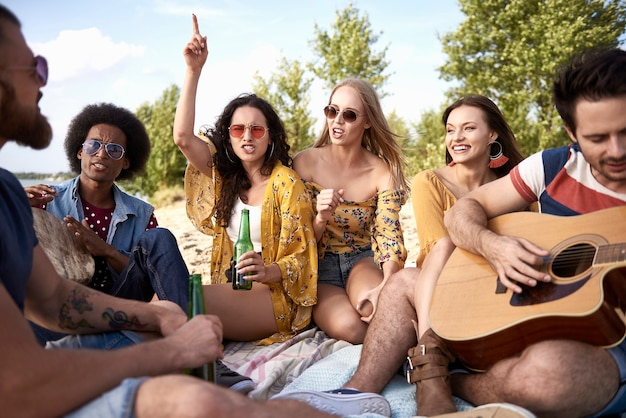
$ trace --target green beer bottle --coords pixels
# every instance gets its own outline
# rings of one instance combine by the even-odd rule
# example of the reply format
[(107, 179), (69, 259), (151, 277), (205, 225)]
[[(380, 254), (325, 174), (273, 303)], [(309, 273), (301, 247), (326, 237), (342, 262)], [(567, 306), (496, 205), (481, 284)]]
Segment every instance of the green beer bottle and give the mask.
[[(189, 294), (188, 317), (190, 319), (196, 315), (205, 314), (205, 309), (204, 298), (201, 274), (191, 274), (189, 277)], [(186, 371), (187, 374), (215, 383), (216, 381), (216, 374), (215, 361), (214, 361), (196, 368)]]
[[(239, 233), (237, 241), (234, 245), (233, 260), (233, 265), (231, 269), (232, 285), (233, 289), (238, 290), (250, 290), (252, 287), (252, 280), (244, 280), (244, 276), (238, 273), (236, 266), (240, 257), (245, 253), (254, 249), (250, 236), (249, 213), (249, 209), (242, 209)], [(246, 275), (251, 275), (254, 273), (250, 272)]]

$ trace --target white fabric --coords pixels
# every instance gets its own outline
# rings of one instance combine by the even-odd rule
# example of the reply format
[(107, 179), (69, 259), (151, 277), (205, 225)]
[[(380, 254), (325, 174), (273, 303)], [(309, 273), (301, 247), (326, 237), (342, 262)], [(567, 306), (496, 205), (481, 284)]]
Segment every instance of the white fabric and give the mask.
[(228, 236), (234, 244), (237, 240), (240, 226), (242, 209), (249, 209), (250, 236), (255, 252), (259, 253), (262, 251), (261, 240), (261, 206), (251, 206), (242, 202), (240, 198), (237, 198), (229, 224), (227, 231)]

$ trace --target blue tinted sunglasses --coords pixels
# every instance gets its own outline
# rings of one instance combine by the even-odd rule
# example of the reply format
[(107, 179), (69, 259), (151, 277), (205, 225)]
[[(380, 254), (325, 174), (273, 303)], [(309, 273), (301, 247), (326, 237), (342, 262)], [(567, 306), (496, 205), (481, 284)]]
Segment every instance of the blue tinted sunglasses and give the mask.
[(124, 156), (125, 150), (121, 145), (114, 143), (102, 143), (101, 141), (93, 139), (87, 139), (82, 145), (83, 152), (89, 155), (94, 155), (98, 153), (104, 144), (106, 152), (111, 159), (115, 160), (119, 160)]

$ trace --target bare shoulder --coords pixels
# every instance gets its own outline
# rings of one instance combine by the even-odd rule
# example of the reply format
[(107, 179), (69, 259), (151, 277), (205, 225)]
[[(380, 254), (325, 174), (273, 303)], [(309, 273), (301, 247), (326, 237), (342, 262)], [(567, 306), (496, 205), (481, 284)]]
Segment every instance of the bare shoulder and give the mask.
[(293, 159), (293, 166), (294, 170), (298, 173), (303, 180), (311, 180), (313, 174), (316, 170), (317, 162), (319, 161), (320, 153), (321, 148), (309, 148), (299, 152)]
[(371, 163), (373, 168), (372, 173), (376, 180), (377, 188), (380, 191), (388, 189), (394, 184), (391, 170), (388, 164), (382, 159), (372, 154), (371, 155)]

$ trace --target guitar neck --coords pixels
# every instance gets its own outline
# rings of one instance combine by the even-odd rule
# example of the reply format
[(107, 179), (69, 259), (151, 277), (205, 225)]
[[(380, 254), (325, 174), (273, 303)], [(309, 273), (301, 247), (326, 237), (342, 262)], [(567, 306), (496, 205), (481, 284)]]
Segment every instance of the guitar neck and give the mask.
[(626, 262), (626, 243), (616, 243), (614, 244), (601, 245), (598, 249), (596, 256), (594, 260), (594, 265), (605, 264), (611, 264), (623, 262)]

